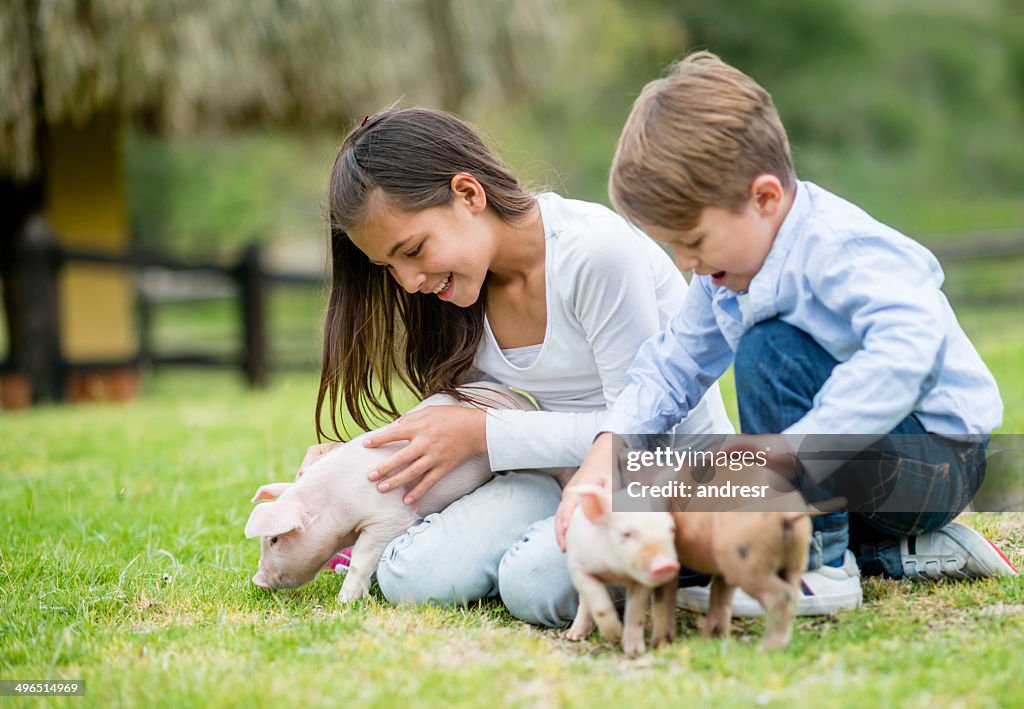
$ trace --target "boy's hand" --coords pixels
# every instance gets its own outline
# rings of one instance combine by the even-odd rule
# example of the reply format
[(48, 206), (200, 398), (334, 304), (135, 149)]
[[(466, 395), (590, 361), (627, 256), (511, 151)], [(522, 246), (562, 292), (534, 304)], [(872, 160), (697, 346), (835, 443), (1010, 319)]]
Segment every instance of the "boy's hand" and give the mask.
[(363, 445), (372, 448), (398, 441), (410, 442), (368, 475), (369, 480), (379, 483), (377, 487), (380, 492), (388, 492), (421, 478), (417, 485), (402, 499), (407, 504), (414, 504), (441, 479), (453, 469), (476, 454), (486, 453), (486, 411), (462, 406), (429, 406), (404, 416), (364, 440)]
[(737, 451), (742, 452), (762, 453), (766, 461), (766, 467), (783, 476), (791, 483), (795, 481), (801, 468), (801, 463), (784, 435), (780, 434), (740, 434), (729, 438), (722, 450), (729, 452)]
[(605, 432), (599, 435), (595, 440), (582, 465), (565, 486), (560, 504), (557, 509), (554, 523), (556, 539), (561, 550), (565, 551), (565, 538), (570, 519), (578, 503), (578, 497), (570, 493), (572, 487), (583, 484), (596, 485), (607, 489), (611, 488), (613, 470), (611, 465), (613, 444), (613, 434)]

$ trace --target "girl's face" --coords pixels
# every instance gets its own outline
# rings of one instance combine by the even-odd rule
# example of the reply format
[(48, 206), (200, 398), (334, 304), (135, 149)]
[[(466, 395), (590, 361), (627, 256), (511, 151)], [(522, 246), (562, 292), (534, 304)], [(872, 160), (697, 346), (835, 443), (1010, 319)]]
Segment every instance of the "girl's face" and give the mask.
[(418, 293), (426, 297), (436, 297), (462, 307), (472, 306), (479, 297), (495, 248), (494, 233), (486, 216), (484, 192), (474, 178), (468, 186), (453, 180), (453, 199), (449, 204), (410, 212), (395, 207), (379, 194), (373, 195), (368, 220), (348, 233), (351, 240), (373, 263), (385, 268), (408, 293)]

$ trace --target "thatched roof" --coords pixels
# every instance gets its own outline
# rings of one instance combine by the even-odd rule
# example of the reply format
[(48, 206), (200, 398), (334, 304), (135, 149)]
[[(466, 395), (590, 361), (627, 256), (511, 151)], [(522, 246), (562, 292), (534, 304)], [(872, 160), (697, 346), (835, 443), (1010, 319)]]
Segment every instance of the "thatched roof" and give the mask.
[(528, 89), (543, 72), (561, 0), (57, 0), (0, 0), (0, 172), (29, 178), (38, 168), (35, 142), (38, 122), (81, 121), (100, 111), (111, 111), (156, 130), (180, 133), (234, 124), (270, 123), (292, 125), (344, 123), (403, 96), (405, 102), (463, 109), (466, 102), (491, 100)]

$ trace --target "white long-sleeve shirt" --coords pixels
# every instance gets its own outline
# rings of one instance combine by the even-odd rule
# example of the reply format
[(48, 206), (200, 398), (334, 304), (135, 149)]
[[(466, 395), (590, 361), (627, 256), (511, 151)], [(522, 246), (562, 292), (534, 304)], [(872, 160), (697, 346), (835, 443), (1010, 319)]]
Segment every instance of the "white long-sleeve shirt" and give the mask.
[[(475, 374), (532, 394), (542, 410), (536, 412), (488, 410), (486, 428), (488, 452), (493, 471), (580, 465), (616, 397), (626, 384), (626, 373), (643, 342), (664, 328), (686, 298), (687, 284), (666, 253), (653, 241), (606, 207), (545, 193), (538, 196), (545, 233), (546, 331), (542, 345), (502, 353), (486, 320), (484, 334), (474, 362)], [(680, 433), (733, 433), (716, 384), (675, 430)]]

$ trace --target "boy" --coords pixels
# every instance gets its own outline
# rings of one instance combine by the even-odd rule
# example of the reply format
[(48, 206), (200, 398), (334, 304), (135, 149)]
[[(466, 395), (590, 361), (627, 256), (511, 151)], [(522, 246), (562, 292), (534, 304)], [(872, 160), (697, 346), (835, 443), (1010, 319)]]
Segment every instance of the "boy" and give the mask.
[[(935, 501), (919, 510), (884, 513), (867, 506), (815, 518), (815, 538), (798, 613), (817, 614), (858, 606), (861, 600), (860, 573), (895, 577), (977, 577), (1017, 573), (1005, 556), (980, 533), (950, 521), (965, 508), (983, 479), (986, 437), (1002, 422), (1002, 404), (994, 379), (963, 332), (940, 288), (944, 276), (928, 250), (815, 184), (796, 180), (785, 132), (769, 94), (752, 79), (708, 52), (694, 53), (676, 65), (667, 77), (649, 83), (636, 101), (620, 137), (610, 177), (610, 197), (619, 211), (672, 251), (678, 268), (696, 273), (683, 308), (664, 331), (644, 343), (629, 372), (628, 380), (584, 463), (569, 484), (611, 484), (612, 434), (660, 433), (669, 429), (733, 363), (743, 433), (786, 434), (788, 443), (808, 434), (894, 436), (871, 466), (848, 464), (824, 479), (807, 477), (808, 460), (796, 475), (802, 489), (855, 497), (871, 486), (899, 480), (917, 498)], [(707, 609), (707, 589), (682, 588), (679, 603), (694, 609)], [(556, 534), (562, 547), (573, 496), (564, 496), (556, 518)], [(757, 613), (757, 602), (738, 593), (733, 606), (737, 616)], [(919, 441), (913, 454), (891, 444), (903, 438)]]

